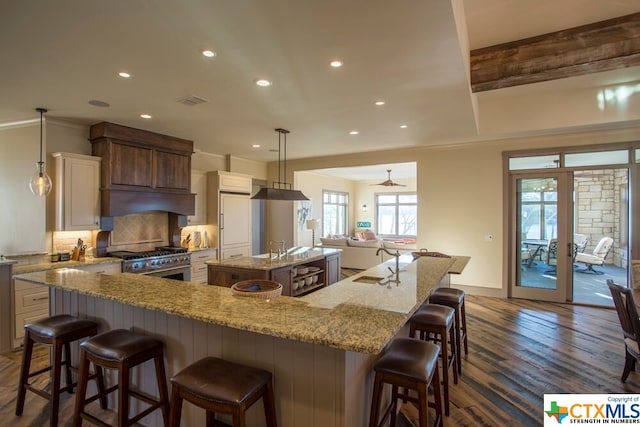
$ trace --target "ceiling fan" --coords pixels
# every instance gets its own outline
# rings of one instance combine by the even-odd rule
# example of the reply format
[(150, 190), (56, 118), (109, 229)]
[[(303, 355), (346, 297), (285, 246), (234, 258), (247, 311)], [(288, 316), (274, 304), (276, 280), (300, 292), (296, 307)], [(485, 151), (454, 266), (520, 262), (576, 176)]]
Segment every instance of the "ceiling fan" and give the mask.
[(400, 186), (405, 187), (406, 185), (393, 182), (390, 177), (391, 172), (391, 168), (387, 170), (388, 175), (388, 179), (380, 183), (371, 185), (379, 185), (388, 187), (395, 186)]

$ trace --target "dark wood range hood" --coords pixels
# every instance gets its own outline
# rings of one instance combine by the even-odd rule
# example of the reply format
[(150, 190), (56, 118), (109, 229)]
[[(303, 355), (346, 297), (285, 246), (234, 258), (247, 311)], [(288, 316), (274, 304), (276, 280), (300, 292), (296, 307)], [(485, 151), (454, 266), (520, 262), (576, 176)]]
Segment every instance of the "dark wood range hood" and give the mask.
[(195, 195), (191, 193), (191, 156), (193, 152), (193, 142), (191, 141), (107, 122), (101, 122), (90, 127), (90, 141), (92, 145), (92, 154), (102, 158), (101, 173), (101, 197), (102, 235), (98, 236), (98, 252), (105, 248), (109, 233), (112, 229), (113, 217), (149, 211), (165, 211), (169, 213), (170, 228), (172, 235), (169, 239), (169, 245), (176, 244), (176, 233), (179, 245), (179, 227), (186, 225), (186, 216), (195, 214)]

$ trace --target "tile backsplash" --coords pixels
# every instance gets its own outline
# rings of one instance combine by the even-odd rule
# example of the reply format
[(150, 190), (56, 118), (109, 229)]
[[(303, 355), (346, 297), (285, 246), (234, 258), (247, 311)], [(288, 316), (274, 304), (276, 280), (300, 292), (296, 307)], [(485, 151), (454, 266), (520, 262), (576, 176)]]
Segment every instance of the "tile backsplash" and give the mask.
[[(109, 244), (107, 252), (122, 250), (133, 251), (142, 251), (151, 250), (158, 246), (168, 245), (169, 234), (168, 229), (168, 213), (159, 211), (153, 211), (137, 214), (133, 214), (114, 218), (114, 230), (111, 231)], [(52, 253), (59, 252), (69, 252), (76, 246), (78, 239), (82, 239), (89, 249), (95, 247), (97, 231), (81, 231), (54, 232), (52, 240)]]

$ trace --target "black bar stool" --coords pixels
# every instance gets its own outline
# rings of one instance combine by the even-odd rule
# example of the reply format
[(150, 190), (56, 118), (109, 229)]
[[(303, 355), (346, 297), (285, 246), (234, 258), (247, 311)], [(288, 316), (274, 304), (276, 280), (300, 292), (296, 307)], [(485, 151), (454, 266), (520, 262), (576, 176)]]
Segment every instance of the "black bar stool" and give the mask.
[[(80, 319), (70, 315), (58, 315), (35, 321), (24, 326), (25, 334), (16, 407), (16, 415), (19, 416), (23, 413), (26, 394), (28, 390), (50, 401), (50, 426), (57, 426), (58, 420), (60, 393), (67, 391), (71, 392), (77, 384), (72, 381), (71, 370), (70, 342), (96, 335), (98, 331), (98, 324), (92, 321)], [(34, 343), (38, 343), (51, 346), (53, 350), (53, 364), (34, 372), (30, 372), (32, 353)], [(51, 376), (50, 393), (36, 388), (29, 384), (29, 378), (54, 370)], [(61, 371), (63, 364), (65, 368), (66, 385), (61, 388)], [(98, 376), (98, 388), (102, 387), (102, 378)], [(64, 350), (66, 360), (62, 361), (62, 354)]]
[[(397, 401), (400, 397), (404, 402), (410, 401), (418, 404), (419, 418), (419, 427), (427, 427), (428, 407), (435, 408), (436, 416), (433, 426), (442, 426), (443, 422), (438, 361), (440, 350), (436, 344), (411, 338), (400, 337), (393, 340), (375, 363), (373, 368), (375, 372), (369, 427), (380, 427), (391, 414), (390, 425), (392, 427), (396, 425)], [(384, 412), (381, 420), (378, 422), (383, 385), (389, 383), (392, 387), (391, 402)], [(428, 388), (432, 384), (434, 402), (428, 402)], [(416, 391), (419, 397), (409, 396), (409, 390), (399, 391), (400, 387)]]
[[(157, 409), (161, 409), (165, 426), (168, 422), (168, 394), (163, 355), (163, 343), (153, 338), (141, 335), (122, 329), (116, 329), (95, 336), (82, 343), (80, 347), (79, 379), (74, 416), (74, 426), (81, 426), (83, 419), (98, 425), (109, 426), (109, 425), (85, 411), (85, 405), (99, 398), (106, 404), (106, 395), (118, 389), (118, 427), (130, 426)], [(136, 390), (132, 389), (130, 385), (130, 370), (134, 367), (152, 359), (154, 360), (159, 394), (158, 398)], [(87, 380), (90, 363), (93, 363), (98, 372), (103, 368), (118, 370), (119, 383), (86, 399)], [(133, 417), (129, 419), (129, 397), (134, 397), (151, 405)]]
[(180, 427), (180, 422), (183, 399), (206, 410), (207, 426), (226, 425), (218, 422), (215, 418), (215, 412), (231, 414), (233, 418), (233, 427), (242, 427), (246, 426), (245, 411), (262, 397), (267, 427), (277, 427), (273, 386), (271, 373), (265, 370), (254, 368), (213, 357), (206, 357), (186, 367), (171, 379), (172, 384), (169, 427)]
[(458, 373), (462, 374), (462, 345), (464, 348), (465, 357), (468, 355), (467, 325), (466, 321), (465, 292), (461, 290), (453, 288), (437, 288), (428, 298), (429, 303), (444, 305), (453, 308), (455, 311), (456, 343), (458, 350)]
[(420, 340), (433, 341), (440, 344), (440, 356), (442, 360), (442, 378), (444, 393), (444, 411), (446, 416), (450, 415), (449, 392), (449, 369), (453, 370), (454, 383), (458, 384), (457, 355), (457, 350), (455, 341), (454, 318), (454, 314), (455, 310), (449, 307), (433, 304), (424, 304), (409, 318), (410, 328), (409, 336), (413, 338), (418, 331)]

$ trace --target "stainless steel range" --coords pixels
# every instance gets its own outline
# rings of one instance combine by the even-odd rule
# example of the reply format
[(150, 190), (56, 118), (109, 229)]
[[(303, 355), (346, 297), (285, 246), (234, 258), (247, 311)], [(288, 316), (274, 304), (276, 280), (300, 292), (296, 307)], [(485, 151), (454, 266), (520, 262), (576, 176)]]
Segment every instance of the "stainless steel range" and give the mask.
[(108, 256), (116, 257), (123, 259), (123, 272), (141, 274), (186, 281), (191, 280), (191, 255), (186, 248), (178, 247), (168, 247), (159, 247), (154, 250), (141, 252), (119, 251), (108, 253)]

